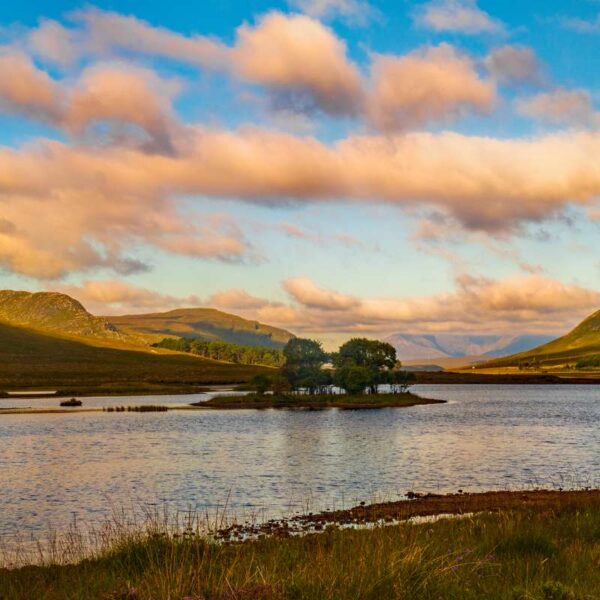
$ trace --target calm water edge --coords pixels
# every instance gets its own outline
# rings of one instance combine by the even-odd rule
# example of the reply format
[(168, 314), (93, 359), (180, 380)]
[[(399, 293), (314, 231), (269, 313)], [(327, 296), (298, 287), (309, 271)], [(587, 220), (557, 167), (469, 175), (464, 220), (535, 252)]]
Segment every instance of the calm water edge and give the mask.
[[(423, 396), (448, 400), (449, 404), (362, 411), (174, 411), (166, 413), (86, 413), (34, 415), (0, 415), (0, 535), (66, 528), (73, 520), (102, 520), (115, 509), (159, 504), (176, 509), (211, 509), (228, 501), (229, 508), (244, 515), (255, 511), (276, 516), (310, 508), (315, 510), (379, 498), (395, 499), (410, 490), (451, 492), (458, 490), (516, 489), (537, 486), (553, 487), (598, 486), (600, 477), (600, 386), (421, 385), (413, 390)], [(186, 404), (207, 395), (84, 399), (85, 407), (136, 404)], [(3, 399), (2, 406), (56, 406), (58, 399)]]

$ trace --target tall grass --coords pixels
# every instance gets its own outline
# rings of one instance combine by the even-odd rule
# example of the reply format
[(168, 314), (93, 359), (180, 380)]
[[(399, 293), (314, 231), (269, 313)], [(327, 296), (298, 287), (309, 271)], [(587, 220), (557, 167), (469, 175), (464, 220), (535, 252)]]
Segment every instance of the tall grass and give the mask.
[[(366, 530), (329, 528), (322, 533), (290, 538), (267, 537), (253, 541), (233, 544), (210, 543), (202, 533), (207, 524), (191, 513), (188, 522), (171, 523), (167, 516), (154, 518), (141, 531), (135, 524), (116, 521), (100, 535), (100, 542), (90, 558), (73, 565), (60, 565), (47, 557), (45, 566), (0, 571), (0, 596), (3, 600), (30, 599), (180, 600), (289, 599), (356, 600), (414, 599), (449, 600), (588, 600), (600, 598), (600, 508), (597, 504), (586, 508), (522, 509), (419, 524), (408, 523)], [(71, 554), (76, 555), (84, 540), (74, 536)]]

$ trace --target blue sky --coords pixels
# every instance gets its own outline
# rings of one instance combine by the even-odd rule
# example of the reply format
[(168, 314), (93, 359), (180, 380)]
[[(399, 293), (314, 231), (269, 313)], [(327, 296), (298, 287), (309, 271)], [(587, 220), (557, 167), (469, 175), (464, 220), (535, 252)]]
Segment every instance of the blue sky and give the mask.
[(192, 304), (208, 304), (332, 341), (356, 334), (379, 336), (396, 331), (502, 332), (511, 330), (560, 333), (600, 305), (600, 180), (592, 153), (600, 147), (598, 92), (600, 84), (600, 4), (596, 2), (435, 0), (430, 2), (318, 0), (191, 3), (174, 2), (25, 2), (0, 8), (0, 174), (0, 282), (3, 288), (61, 290), (80, 298), (94, 313), (142, 312)]

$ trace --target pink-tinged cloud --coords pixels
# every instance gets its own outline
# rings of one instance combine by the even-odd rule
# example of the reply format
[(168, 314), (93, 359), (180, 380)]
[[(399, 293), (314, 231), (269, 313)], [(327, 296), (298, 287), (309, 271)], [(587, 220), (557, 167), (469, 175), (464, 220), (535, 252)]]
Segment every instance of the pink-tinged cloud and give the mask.
[(242, 289), (232, 289), (219, 292), (214, 294), (207, 299), (207, 305), (215, 307), (230, 310), (254, 310), (261, 309), (268, 306), (275, 306), (277, 305), (265, 299), (254, 296)]
[(320, 288), (309, 278), (303, 277), (301, 278), (294, 278), (286, 280), (283, 284), (284, 289), (298, 302), (307, 307), (311, 308), (315, 308), (327, 311), (334, 310), (344, 310), (352, 308), (358, 305), (358, 301), (351, 297), (333, 291)]
[[(510, 232), (523, 223), (548, 219), (571, 205), (594, 206), (600, 191), (600, 176), (595, 159), (600, 153), (600, 134), (592, 132), (571, 132), (522, 140), (501, 140), (450, 133), (438, 134), (416, 133), (399, 136), (354, 136), (330, 146), (313, 139), (250, 128), (235, 132), (203, 129), (187, 130), (185, 144), (173, 155), (151, 154), (135, 148), (70, 146), (49, 140), (20, 150), (0, 149), (0, 198), (3, 218), (14, 225), (12, 233), (0, 233), (0, 262), (13, 271), (40, 277), (57, 277), (64, 273), (92, 267), (117, 265), (131, 246), (146, 244), (180, 254), (207, 256), (206, 247), (190, 240), (212, 239), (200, 219), (178, 212), (177, 198), (196, 195), (233, 198), (276, 206), (293, 197), (298, 203), (339, 202), (386, 203), (401, 207), (429, 206), (448, 214), (467, 228), (495, 233)], [(242, 259), (240, 246), (235, 242), (216, 245), (216, 256), (223, 257), (223, 248), (229, 248), (233, 260)], [(228, 224), (218, 226), (221, 236), (239, 240), (247, 252), (248, 246)]]
[(82, 42), (85, 50), (100, 53), (110, 53), (114, 50), (122, 50), (154, 56), (161, 56), (203, 67), (219, 69), (225, 68), (228, 63), (228, 51), (226, 46), (219, 41), (200, 35), (187, 37), (164, 28), (154, 26), (140, 19), (94, 8), (89, 8), (73, 13), (72, 18), (86, 29), (86, 40)]
[(153, 312), (163, 311), (188, 306), (202, 306), (203, 302), (198, 296), (194, 295), (179, 297), (136, 286), (124, 281), (113, 279), (107, 280), (85, 280), (79, 285), (53, 285), (50, 289), (71, 295), (81, 302), (88, 310), (95, 314), (110, 315), (128, 313)]
[(15, 112), (31, 118), (37, 118), (46, 121), (54, 121), (60, 117), (62, 109), (62, 92), (59, 86), (44, 72), (36, 68), (28, 56), (16, 51), (0, 51), (0, 110)]
[(416, 12), (416, 23), (425, 28), (438, 32), (451, 32), (467, 34), (504, 34), (505, 28), (503, 24), (478, 7), (476, 0), (434, 0), (421, 5)]
[(27, 41), (28, 45), (31, 50), (40, 60), (57, 64), (61, 66), (67, 66), (75, 62), (80, 56), (81, 50), (76, 33), (72, 30), (55, 21), (47, 19), (41, 19), (38, 26), (29, 33)]
[(349, 333), (364, 332), (380, 334), (400, 329), (415, 331), (442, 331), (446, 330), (481, 331), (512, 331), (517, 324), (525, 324), (530, 331), (568, 328), (573, 321), (595, 310), (600, 303), (600, 291), (573, 284), (567, 284), (539, 275), (531, 275), (496, 281), (485, 278), (464, 275), (457, 278), (455, 291), (425, 297), (411, 298), (362, 298), (321, 287), (308, 278), (288, 280), (282, 284), (294, 303), (284, 315), (285, 321), (277, 319), (277, 313), (263, 309), (260, 317), (274, 323), (288, 326), (298, 331)]
[(369, 95), (367, 111), (371, 121), (377, 128), (387, 131), (415, 129), (433, 122), (449, 122), (469, 112), (487, 113), (491, 111), (496, 99), (494, 83), (480, 78), (473, 62), (467, 55), (461, 54), (448, 44), (442, 44), (436, 47), (428, 47), (403, 56), (375, 56), (372, 68), (372, 89)]
[(92, 124), (102, 122), (112, 122), (137, 126), (149, 136), (148, 147), (168, 151), (172, 150), (171, 137), (178, 126), (171, 110), (172, 99), (179, 92), (180, 86), (177, 82), (161, 79), (151, 70), (116, 63), (96, 65), (85, 70), (76, 86), (69, 94), (69, 104), (64, 117), (66, 127), (81, 134)]
[(537, 86), (542, 84), (545, 78), (544, 71), (544, 67), (533, 50), (527, 47), (518, 45), (506, 45), (493, 49), (485, 59), (484, 64), (494, 77), (501, 83), (509, 85), (526, 85)]
[(259, 84), (275, 92), (300, 95), (299, 102), (307, 100), (330, 114), (349, 114), (356, 111), (361, 101), (361, 81), (357, 68), (347, 59), (345, 43), (329, 29), (314, 19), (301, 15), (289, 16), (274, 12), (262, 17), (256, 26), (244, 25), (238, 29), (236, 43), (231, 55), (235, 71), (240, 78), (254, 84)]
[(576, 126), (591, 127), (600, 126), (600, 113), (595, 112), (591, 96), (586, 90), (572, 90), (559, 88), (552, 91), (517, 100), (516, 104), (517, 110), (521, 115), (544, 122)]

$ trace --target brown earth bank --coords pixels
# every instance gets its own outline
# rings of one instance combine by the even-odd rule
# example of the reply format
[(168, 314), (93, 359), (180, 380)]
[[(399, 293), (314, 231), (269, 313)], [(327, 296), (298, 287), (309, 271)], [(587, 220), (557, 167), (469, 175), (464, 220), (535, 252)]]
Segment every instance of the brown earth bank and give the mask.
[(410, 393), (401, 393), (399, 394), (373, 394), (356, 396), (341, 394), (305, 395), (263, 395), (251, 394), (235, 396), (218, 396), (204, 402), (193, 403), (192, 406), (209, 409), (225, 409), (229, 410), (242, 409), (303, 409), (316, 410), (332, 408), (347, 409), (362, 409), (397, 408), (431, 404), (441, 404), (447, 401), (429, 399)]
[(590, 508), (600, 509), (600, 489), (585, 489), (581, 490), (534, 490), (512, 491), (492, 491), (477, 493), (466, 493), (462, 492), (444, 495), (428, 493), (407, 492), (405, 500), (367, 505), (363, 503), (350, 509), (328, 511), (298, 515), (288, 519), (274, 520), (259, 524), (235, 524), (216, 532), (216, 537), (221, 540), (232, 541), (264, 536), (286, 537), (303, 533), (311, 533), (321, 531), (331, 527), (359, 527), (371, 524), (393, 523), (410, 520), (416, 517), (435, 517), (441, 515), (468, 515), (476, 513), (494, 513), (524, 509), (532, 509), (544, 511), (575, 510)]

